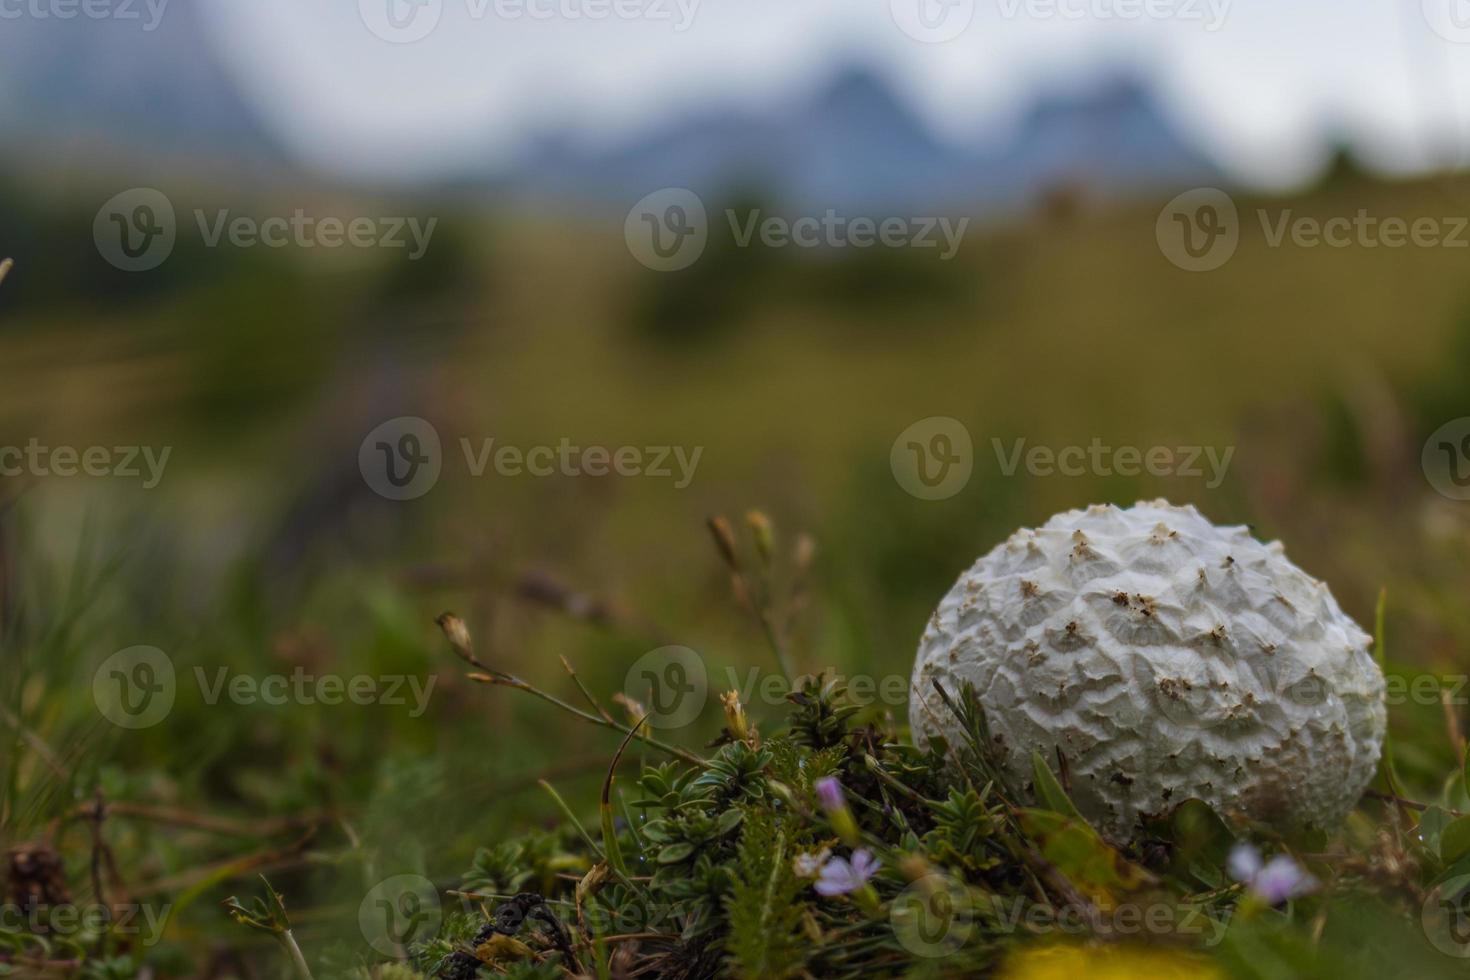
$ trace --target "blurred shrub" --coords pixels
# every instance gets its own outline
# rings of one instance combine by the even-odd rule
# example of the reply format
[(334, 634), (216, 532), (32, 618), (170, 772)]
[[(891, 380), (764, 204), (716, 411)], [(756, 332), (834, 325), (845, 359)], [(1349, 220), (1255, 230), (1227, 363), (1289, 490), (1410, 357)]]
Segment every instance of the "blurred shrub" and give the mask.
[(230, 277), (209, 289), (194, 291), (172, 308), (171, 323), (190, 361), (185, 398), (188, 419), (215, 435), (284, 416), (302, 401), (326, 375), (341, 326), (342, 312), (332, 292), (310, 283), (288, 259), (268, 252), (249, 252), (235, 259)]
[(907, 328), (914, 314), (949, 312), (966, 323), (976, 288), (975, 266), (961, 260), (939, 258), (943, 246), (919, 248), (904, 246), (772, 247), (761, 243), (759, 231), (743, 246), (730, 226), (732, 218), (743, 229), (758, 219), (777, 214), (754, 198), (743, 198), (710, 211), (710, 233), (704, 253), (690, 267), (671, 273), (643, 272), (629, 314), (635, 332), (661, 345), (682, 346), (711, 342), (727, 334), (735, 323), (752, 317), (753, 311), (775, 308), (803, 312), (815, 320), (835, 318), (860, 326), (887, 325), (901, 315)]
[(816, 312), (826, 311), (863, 322), (881, 318), (886, 324), (896, 315), (911, 315), (917, 312), (963, 311), (975, 293), (976, 277), (974, 267), (957, 259), (941, 260), (934, 249), (876, 246), (865, 248), (828, 249), (812, 255), (797, 254), (780, 268), (786, 288), (782, 291), (795, 302)]
[[(442, 218), (436, 225), (423, 256), (412, 261), (396, 254), (371, 275), (363, 296), (373, 315), (389, 330), (399, 325), (382, 315), (425, 306), (437, 309), (495, 290), (496, 265), (488, 254), (483, 232), (463, 222)], [(450, 326), (442, 320), (434, 320), (428, 325), (433, 328)]]
[(739, 246), (723, 217), (728, 209), (740, 214), (765, 208), (756, 197), (741, 198), (709, 211), (710, 228), (706, 248), (694, 264), (676, 272), (640, 271), (629, 313), (633, 331), (652, 342), (673, 348), (701, 346), (729, 334), (734, 325), (767, 300), (779, 262), (773, 249)]
[(1470, 414), (1470, 386), (1466, 377), (1466, 365), (1470, 363), (1470, 301), (1467, 301), (1452, 326), (1440, 357), (1435, 360), (1436, 368), (1426, 374), (1408, 394), (1409, 406), (1416, 424), (1416, 436), (1421, 441), (1448, 420)]
[(0, 298), (0, 313), (56, 315), (78, 310), (123, 313), (211, 283), (228, 269), (231, 256), (220, 249), (207, 249), (197, 235), (185, 234), (183, 226), (168, 260), (146, 274), (125, 272), (110, 265), (97, 250), (93, 237), (96, 195), (74, 194), (58, 198), (15, 180), (0, 176), (0, 255), (15, 258), (16, 269)]
[(1361, 487), (1368, 481), (1370, 467), (1366, 449), (1366, 438), (1360, 421), (1339, 388), (1331, 388), (1324, 393), (1321, 410), (1322, 426), (1322, 445), (1318, 462), (1312, 473), (1327, 485), (1341, 487)]

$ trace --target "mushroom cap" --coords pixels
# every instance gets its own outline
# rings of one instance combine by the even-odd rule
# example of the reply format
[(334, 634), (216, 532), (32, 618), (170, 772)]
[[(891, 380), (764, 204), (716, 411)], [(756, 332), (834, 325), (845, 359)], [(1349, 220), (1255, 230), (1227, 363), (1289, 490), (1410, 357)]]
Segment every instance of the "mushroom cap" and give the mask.
[(936, 734), (962, 745), (960, 724), (933, 688), (936, 681), (954, 696), (971, 683), (988, 720), (995, 758), (1021, 787), (1029, 787), (1033, 750), (1054, 766), (1065, 756), (1072, 797), (1085, 816), (1116, 840), (1135, 837), (1141, 817), (1167, 812), (1189, 797), (1285, 828), (1335, 826), (1351, 810), (1376, 771), (1386, 727), (1384, 678), (1369, 650), (1370, 637), (1342, 611), (1327, 587), (1287, 560), (1280, 542), (1261, 543), (1244, 527), (1216, 527), (1193, 508), (1160, 500), (1124, 507), (1097, 505), (1056, 515), (1040, 528), (1020, 530), (976, 562), (941, 601), (921, 638), (910, 686), (910, 725), (920, 745)]

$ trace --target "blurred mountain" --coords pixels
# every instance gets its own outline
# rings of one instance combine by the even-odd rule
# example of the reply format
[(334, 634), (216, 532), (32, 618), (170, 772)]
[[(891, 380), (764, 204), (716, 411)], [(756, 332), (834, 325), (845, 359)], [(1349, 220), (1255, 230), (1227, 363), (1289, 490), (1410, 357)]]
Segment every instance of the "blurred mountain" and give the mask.
[(563, 136), (544, 139), (505, 180), (505, 186), (519, 194), (554, 200), (629, 201), (660, 187), (683, 186), (711, 196), (752, 190), (785, 203), (827, 202), (878, 207), (908, 204), (917, 188), (959, 187), (971, 166), (964, 153), (939, 143), (876, 74), (855, 68), (839, 74), (825, 90), (790, 114), (770, 118), (716, 108), (680, 120), (604, 150), (586, 148)]
[(163, 153), (190, 161), (228, 160), (237, 165), (261, 162), (279, 163), (286, 158), (222, 61), (206, 20), (208, 4), (195, 2), (168, 3), (156, 19), (143, 1), (127, 7), (138, 19), (22, 16), (0, 22), (0, 121), (6, 133), (6, 152), (23, 154), (28, 145), (47, 155), (58, 146), (105, 151), (122, 159)]
[(766, 117), (717, 108), (684, 117), (607, 148), (591, 148), (561, 134), (542, 139), (518, 165), (495, 181), (500, 190), (550, 202), (625, 203), (661, 187), (681, 186), (713, 199), (751, 191), (782, 206), (806, 212), (835, 209), (883, 211), (954, 207), (988, 210), (1022, 207), (1059, 187), (1099, 198), (1221, 182), (1219, 167), (1177, 130), (1141, 80), (1126, 74), (1104, 77), (1083, 93), (1051, 94), (1038, 100), (1009, 136), (978, 139), (968, 146), (940, 141), (879, 75), (865, 69), (849, 67), (812, 98)]
[[(804, 213), (836, 209), (882, 213), (1022, 208), (1057, 189), (1098, 197), (1213, 183), (1222, 179), (1214, 163), (1179, 132), (1142, 80), (1126, 74), (1102, 77), (1086, 90), (1043, 96), (1005, 133), (978, 134), (968, 145), (939, 139), (883, 76), (865, 67), (847, 67), (813, 93), (770, 112), (758, 113), (713, 105), (612, 144), (595, 147), (561, 132), (541, 137), (508, 171), (462, 175), (452, 183), (546, 205), (623, 207), (658, 187), (684, 186), (714, 200), (744, 193)], [(262, 173), (291, 165), (288, 155), (242, 93), (210, 16), (217, 0), (165, 4), (155, 24), (149, 3), (135, 3), (138, 20), (24, 16), (0, 21), (0, 126), (11, 158), (29, 155), (50, 166), (61, 154), (109, 167), (133, 159), (175, 167), (227, 164), (237, 172)]]
[(1178, 132), (1140, 79), (1125, 74), (1106, 78), (1082, 95), (1050, 95), (1040, 99), (1026, 115), (1010, 143), (983, 158), (980, 171), (988, 187), (999, 191), (1005, 196), (1029, 195), (1063, 185), (1107, 195), (1197, 186), (1223, 180), (1217, 165)]

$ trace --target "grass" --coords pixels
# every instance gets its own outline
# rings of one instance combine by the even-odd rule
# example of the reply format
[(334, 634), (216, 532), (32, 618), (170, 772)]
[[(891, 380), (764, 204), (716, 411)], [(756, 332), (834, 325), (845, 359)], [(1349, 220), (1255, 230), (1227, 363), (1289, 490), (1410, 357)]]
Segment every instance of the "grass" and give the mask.
[[(842, 683), (821, 675), (793, 688), (785, 729), (764, 738), (733, 695), (726, 699), (726, 723), (706, 760), (648, 763), (612, 819), (613, 764), (603, 788), (601, 835), (590, 834), (569, 810), (565, 826), (481, 851), (460, 893), (503, 910), (530, 901), (561, 914), (550, 928), (528, 917), (463, 916), (410, 955), (425, 976), (657, 975), (768, 978), (803, 976), (1052, 976), (1081, 967), (1155, 976), (1456, 976), (1459, 919), (1470, 884), (1470, 828), (1463, 770), (1448, 772), (1441, 797), (1429, 805), (1404, 799), (1390, 748), (1370, 799), (1338, 833), (1309, 829), (1288, 834), (1188, 799), (1127, 844), (1111, 843), (1088, 824), (1045, 759), (1033, 753), (1033, 778), (1020, 784), (991, 755), (992, 739), (972, 691), (939, 692), (966, 734), (963, 744), (913, 748), (895, 727), (849, 703)], [(1235, 869), (1241, 851), (1271, 850), (1308, 883), (1296, 893), (1271, 894)], [(867, 860), (877, 872), (834, 893), (811, 880), (844, 858)], [(445, 633), (461, 652), (469, 640), (458, 622)], [(1451, 752), (1464, 753), (1449, 711)], [(1381, 605), (1376, 644), (1385, 647)]]
[[(1470, 640), (1470, 517), (1423, 482), (1418, 446), (1439, 423), (1462, 413), (1466, 289), (1455, 250), (1274, 250), (1248, 232), (1226, 268), (1189, 276), (1168, 265), (1151, 239), (1157, 209), (1148, 203), (980, 232), (938, 274), (937, 298), (906, 311), (830, 302), (840, 283), (890, 273), (811, 269), (789, 255), (757, 262), (760, 281), (739, 279), (729, 323), (693, 345), (661, 341), (638, 317), (661, 280), (628, 259), (620, 222), (554, 226), (425, 202), (452, 213), (469, 244), (450, 264), (393, 293), (379, 269), (320, 266), (306, 254), (257, 262), (210, 256), (209, 277), (123, 285), (112, 303), (46, 267), (46, 293), (6, 311), (0, 442), (174, 446), (169, 474), (155, 492), (122, 480), (1, 482), (0, 838), (7, 848), (43, 842), (75, 903), (143, 906), (162, 923), (158, 936), (0, 928), (0, 955), (80, 964), (91, 976), (286, 977), (292, 966), (275, 939), (230, 923), (220, 903), (263, 891), (265, 874), (291, 918), (291, 935), (317, 978), (370, 969), (403, 978), (461, 954), (506, 902), (477, 896), (535, 892), (578, 931), (572, 949), (593, 974), (621, 976), (682, 950), (690, 974), (1081, 970), (1057, 936), (1081, 943), (1091, 931), (1036, 931), (1026, 917), (1086, 910), (1027, 850), (1076, 845), (1085, 884), (1134, 904), (1204, 905), (1202, 931), (1153, 944), (1164, 959), (1139, 965), (1134, 942), (1089, 947), (1087, 967), (1241, 975), (1448, 976), (1459, 963), (1429, 947), (1415, 912), (1460, 860), (1464, 707), (1453, 698)], [(714, 700), (686, 729), (643, 732), (676, 754), (633, 738), (601, 805), (612, 758), (636, 719), (608, 695), (623, 692), (629, 666), (667, 644), (698, 649), (720, 688), (828, 669), (838, 674), (906, 677), (925, 618), (957, 572), (1013, 529), (1100, 500), (1163, 496), (1196, 503), (1219, 523), (1249, 522), (1331, 586), (1358, 622), (1369, 623), (1387, 586), (1385, 670), (1433, 695), (1392, 707), (1395, 778), (1330, 841), (1287, 841), (1195, 815), (1200, 827), (1162, 827), (1152, 849), (1127, 848), (1090, 837), (1057, 798), (1049, 808), (1008, 793), (975, 773), (956, 803), (931, 763), (906, 745), (903, 704), (871, 700), (814, 748), (793, 734), (790, 708), (747, 696), (743, 709), (762, 746), (729, 730)], [(454, 440), (704, 447), (697, 478), (687, 490), (653, 479), (474, 479), (451, 465), (431, 497), (398, 506), (371, 497), (352, 466), (362, 434), (385, 417), (422, 413)], [(1001, 474), (990, 441), (1236, 446), (1235, 462), (1218, 489), (1196, 479), (1038, 476)], [(789, 860), (836, 837), (803, 777), (711, 764), (749, 751), (843, 781), (866, 842), (883, 863), (866, 905), (793, 881)], [(804, 589), (790, 605), (753, 620), (701, 526), (709, 515), (758, 503), (780, 530), (774, 596), (788, 596), (799, 529), (808, 530)], [(429, 708), (209, 702), (195, 677), (288, 675), (436, 678)], [(929, 415), (954, 415), (972, 431), (976, 474), (959, 495), (926, 503), (904, 494), (887, 467), (891, 441)], [(96, 669), (116, 650), (149, 644), (172, 658), (180, 691), (167, 721), (123, 731), (100, 717), (91, 690)], [(921, 859), (943, 883), (920, 908), (958, 895), (987, 911), (953, 964), (903, 946), (895, 919)], [(1242, 891), (1221, 870), (1222, 832), (1295, 857), (1328, 887), (1285, 908), (1239, 911)], [(1458, 200), (1441, 182), (1362, 184), (1286, 200), (1241, 201), (1242, 212), (1442, 214)], [(688, 802), (717, 829), (742, 814), (707, 854), (673, 855), (657, 888), (639, 865), (652, 845), (636, 835), (668, 807), (634, 805), (707, 780)], [(359, 921), (373, 890), (400, 875), (425, 881), (439, 902), (433, 944), (375, 947)], [(613, 726), (572, 717), (525, 693), (485, 687), (446, 650), (434, 620), (455, 608), (483, 663)], [(555, 974), (565, 959), (547, 928), (494, 940), (496, 961), (513, 972)], [(607, 877), (582, 895), (624, 933), (654, 933), (627, 955), (561, 904), (607, 859)], [(690, 909), (699, 909), (706, 947), (684, 935)], [(24, 252), (0, 299), (28, 283)], [(820, 695), (833, 714), (851, 707), (836, 686)], [(1091, 883), (1094, 866), (1112, 867), (1120, 882)]]

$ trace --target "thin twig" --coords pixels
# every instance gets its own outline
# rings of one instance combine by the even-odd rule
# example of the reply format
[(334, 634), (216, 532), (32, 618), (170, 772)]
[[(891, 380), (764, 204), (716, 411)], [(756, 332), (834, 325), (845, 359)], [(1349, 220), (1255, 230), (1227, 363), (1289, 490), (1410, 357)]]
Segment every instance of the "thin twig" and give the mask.
[(739, 555), (734, 533), (728, 520), (724, 516), (716, 515), (707, 519), (706, 525), (723, 560), (730, 571), (737, 599), (756, 618), (788, 684), (794, 685), (796, 676), (784, 643), (773, 623), (770, 611), (771, 602), (769, 573), (762, 578), (762, 588), (758, 595)]
[[(99, 785), (95, 791), (93, 810), (93, 818), (90, 824), (92, 835), (92, 847), (90, 863), (90, 872), (93, 891), (93, 900), (100, 906), (107, 906), (102, 879), (102, 861), (106, 846), (103, 836), (103, 826), (107, 813), (101, 788)], [(100, 959), (105, 951), (106, 933), (99, 935), (94, 948), (93, 955)]]
[(1455, 707), (1452, 692), (1448, 689), (1442, 689), (1441, 694), (1441, 702), (1450, 743), (1454, 748), (1463, 767), (1466, 755), (1466, 742), (1461, 730)]
[(604, 708), (582, 681), (569, 661), (565, 656), (561, 656), (560, 660), (568, 674), (577, 686), (594, 711), (607, 722), (614, 722), (613, 718)]
[(270, 849), (194, 868), (184, 873), (142, 885), (134, 890), (134, 896), (180, 892), (199, 883), (217, 876), (223, 880), (240, 876), (248, 872), (298, 864), (302, 859), (302, 854), (315, 835), (314, 830), (286, 847)]
[[(454, 651), (461, 659), (481, 672), (467, 675), (472, 680), (482, 683), (510, 687), (530, 694), (588, 723), (612, 729), (626, 736), (634, 733), (634, 729), (613, 719), (591, 714), (506, 672), (489, 667), (475, 657), (470, 646), (469, 634), (462, 621), (452, 613), (444, 613), (436, 621), (440, 626)], [(638, 732), (634, 737), (651, 747), (672, 755), (694, 765), (703, 766), (705, 761), (685, 750)]]
[[(1370, 789), (1364, 792), (1364, 796), (1384, 802), (1393, 803), (1420, 812), (1428, 811), (1429, 805), (1395, 795)], [(1458, 817), (1467, 815), (1460, 811), (1448, 808), (1443, 808), (1449, 815)]]
[[(129, 817), (227, 836), (244, 837), (265, 837), (288, 830), (319, 824), (333, 818), (332, 814), (322, 813), (247, 822), (203, 814), (199, 814), (180, 809), (133, 802), (115, 801), (106, 804), (106, 815)], [(95, 801), (78, 805), (66, 816), (68, 820), (83, 819), (95, 821), (99, 804)]]
[(0, 719), (15, 731), (19, 737), (29, 745), (58, 778), (66, 779), (69, 775), (59, 757), (41, 737), (26, 727), (20, 719), (4, 705), (0, 705)]

